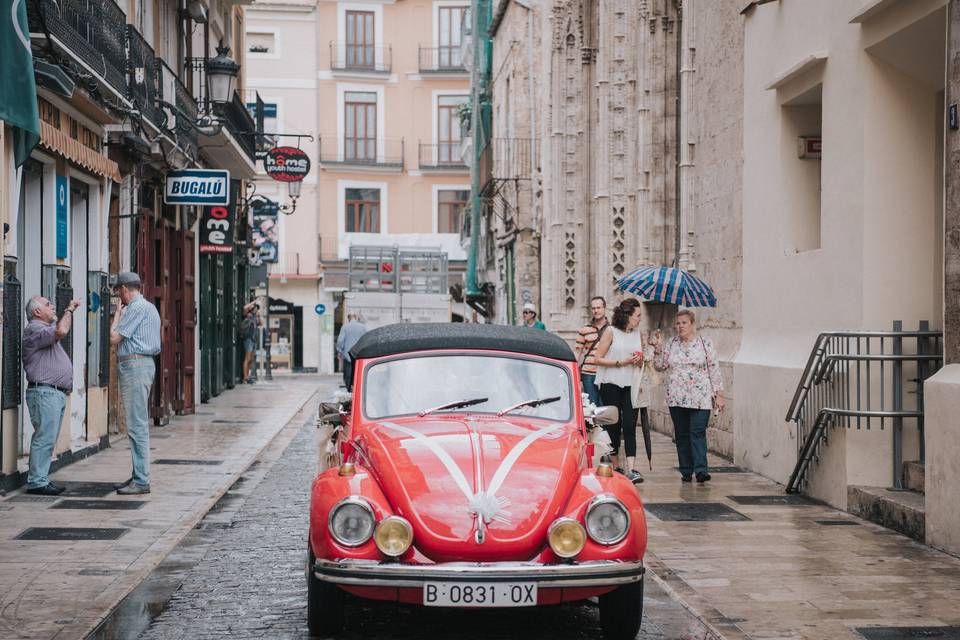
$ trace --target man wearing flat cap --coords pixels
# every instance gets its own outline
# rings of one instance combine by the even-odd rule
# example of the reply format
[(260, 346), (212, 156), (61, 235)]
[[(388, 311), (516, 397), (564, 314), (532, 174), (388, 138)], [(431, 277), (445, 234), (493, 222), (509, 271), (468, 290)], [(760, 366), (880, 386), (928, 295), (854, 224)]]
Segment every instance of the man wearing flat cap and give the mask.
[(141, 295), (141, 279), (136, 273), (124, 272), (117, 277), (114, 289), (121, 302), (117, 307), (112, 323), (110, 336), (111, 344), (117, 345), (119, 380), (120, 391), (124, 409), (133, 467), (131, 478), (117, 489), (117, 493), (123, 495), (150, 494), (149, 473), (149, 398), (155, 375), (154, 356), (161, 351), (161, 320), (156, 307)]

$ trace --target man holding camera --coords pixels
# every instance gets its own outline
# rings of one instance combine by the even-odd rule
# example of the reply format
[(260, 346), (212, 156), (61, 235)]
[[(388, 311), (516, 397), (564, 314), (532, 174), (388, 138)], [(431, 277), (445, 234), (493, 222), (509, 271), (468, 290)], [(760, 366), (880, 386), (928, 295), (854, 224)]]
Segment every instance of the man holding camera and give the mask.
[(161, 351), (161, 320), (156, 307), (141, 295), (141, 281), (137, 273), (125, 272), (118, 275), (115, 290), (121, 301), (115, 312), (110, 335), (111, 344), (118, 345), (119, 383), (124, 409), (128, 436), (130, 443), (133, 469), (131, 478), (117, 489), (117, 493), (123, 495), (150, 494), (149, 473), (149, 398), (155, 374), (154, 356)]
[(31, 440), (27, 486), (27, 493), (51, 496), (60, 495), (66, 488), (50, 482), (48, 476), (55, 444), (58, 439), (68, 397), (72, 391), (73, 377), (73, 364), (60, 343), (71, 331), (73, 314), (80, 305), (80, 300), (71, 301), (59, 321), (53, 303), (42, 296), (33, 296), (27, 304), (25, 311), (28, 322), (22, 334), (22, 361), (28, 383), (25, 398), (34, 430)]
[(258, 336), (260, 327), (259, 312), (260, 306), (256, 301), (252, 301), (243, 307), (244, 318), (241, 322), (241, 334), (243, 341), (244, 350), (243, 371), (243, 381), (249, 384), (253, 384), (255, 380), (250, 376), (256, 350)]

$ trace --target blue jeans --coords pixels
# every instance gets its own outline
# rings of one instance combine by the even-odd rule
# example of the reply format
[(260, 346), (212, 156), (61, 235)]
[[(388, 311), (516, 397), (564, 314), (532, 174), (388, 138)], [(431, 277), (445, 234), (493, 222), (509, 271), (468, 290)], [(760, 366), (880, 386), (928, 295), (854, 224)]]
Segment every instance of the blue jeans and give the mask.
[(710, 415), (710, 409), (696, 409), (670, 406), (669, 410), (674, 426), (676, 446), (680, 471), (683, 476), (690, 476), (694, 474), (708, 473), (706, 431)]
[(589, 399), (594, 405), (599, 406), (601, 405), (599, 390), (595, 382), (595, 374), (591, 374), (581, 373), (580, 376), (582, 391), (588, 394)]
[(27, 486), (32, 489), (46, 486), (49, 482), (48, 476), (55, 445), (59, 435), (65, 411), (67, 396), (56, 389), (45, 387), (36, 387), (26, 389), (26, 401), (34, 431), (31, 440)]
[(125, 414), (128, 438), (130, 443), (133, 469), (132, 478), (134, 483), (145, 486), (149, 484), (149, 398), (155, 374), (155, 364), (153, 358), (138, 358), (119, 362), (119, 386)]

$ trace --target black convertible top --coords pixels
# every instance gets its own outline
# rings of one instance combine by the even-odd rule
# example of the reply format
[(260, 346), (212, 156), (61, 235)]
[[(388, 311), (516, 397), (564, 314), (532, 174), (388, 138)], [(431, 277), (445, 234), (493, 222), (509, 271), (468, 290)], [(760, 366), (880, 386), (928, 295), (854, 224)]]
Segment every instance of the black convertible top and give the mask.
[(535, 355), (559, 360), (574, 361), (576, 356), (564, 340), (544, 330), (506, 325), (467, 323), (397, 323), (371, 330), (362, 336), (349, 353), (355, 359), (365, 359), (428, 350), (451, 349), (472, 349), (495, 350)]

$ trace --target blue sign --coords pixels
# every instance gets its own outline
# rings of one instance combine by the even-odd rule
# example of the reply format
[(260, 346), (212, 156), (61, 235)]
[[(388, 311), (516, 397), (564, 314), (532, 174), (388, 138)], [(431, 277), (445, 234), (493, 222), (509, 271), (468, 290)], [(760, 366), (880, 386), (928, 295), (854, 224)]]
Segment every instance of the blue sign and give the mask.
[(168, 172), (166, 176), (164, 195), (165, 204), (182, 205), (214, 205), (228, 206), (230, 202), (230, 172), (225, 170), (202, 170), (195, 169)]
[(69, 183), (66, 176), (56, 175), (55, 217), (56, 249), (56, 258), (65, 259), (68, 257), (68, 213)]
[(325, 312), (326, 308), (324, 304), (317, 304), (315, 307), (315, 312), (319, 315), (323, 315)]

